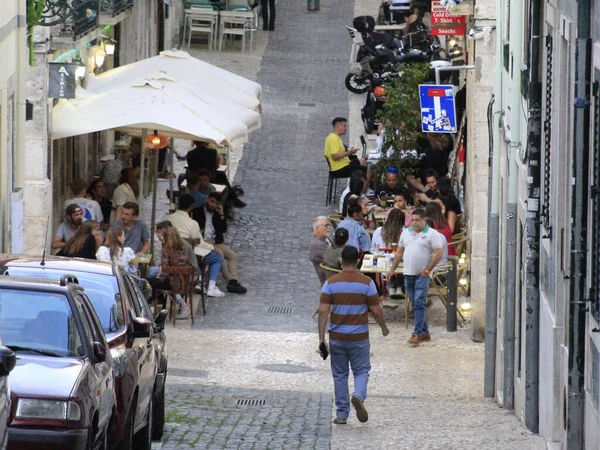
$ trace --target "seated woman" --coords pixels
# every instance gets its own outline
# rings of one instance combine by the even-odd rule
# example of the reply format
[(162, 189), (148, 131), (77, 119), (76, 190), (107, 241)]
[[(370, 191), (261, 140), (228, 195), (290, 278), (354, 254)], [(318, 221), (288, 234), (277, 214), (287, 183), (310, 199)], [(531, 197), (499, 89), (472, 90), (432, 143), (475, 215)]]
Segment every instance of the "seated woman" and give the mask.
[(452, 232), (450, 228), (449, 224), (444, 217), (441, 206), (436, 202), (431, 202), (427, 204), (426, 209), (427, 218), (433, 219), (433, 228), (445, 237), (446, 241), (448, 244), (448, 255), (452, 256), (456, 256), (456, 251), (454, 247), (450, 242), (452, 241)]
[(57, 254), (58, 256), (77, 257), (91, 259), (96, 259), (96, 254), (97, 248), (101, 245), (103, 240), (102, 236), (99, 232), (99, 223), (93, 220), (88, 220), (82, 224), (80, 228)]
[(335, 231), (333, 241), (333, 245), (329, 246), (326, 250), (323, 257), (323, 264), (330, 267), (340, 270), (342, 269), (341, 264), (341, 253), (343, 248), (346, 244), (349, 238), (349, 234), (347, 229), (338, 227)]
[(413, 208), (409, 206), (411, 199), (410, 191), (405, 188), (398, 188), (394, 193), (394, 204), (393, 208), (387, 211), (385, 219), (387, 220), (391, 212), (395, 209), (401, 210), (404, 213), (405, 221), (404, 227), (410, 227), (411, 223), (412, 214)]
[(338, 224), (338, 228), (344, 228), (348, 230), (349, 236), (346, 245), (351, 245), (365, 252), (370, 251), (371, 245), (371, 239), (364, 227), (362, 221), (364, 217), (363, 208), (356, 199), (352, 199), (347, 213), (348, 215), (343, 221)]
[[(176, 317), (178, 319), (186, 319), (191, 313), (190, 307), (183, 299), (181, 294), (183, 288), (180, 277), (176, 274), (170, 274), (166, 273), (166, 268), (177, 267), (193, 267), (179, 233), (174, 226), (163, 228), (161, 233), (157, 233), (162, 243), (161, 264), (161, 273), (155, 278), (151, 278), (148, 280), (152, 286), (154, 296), (157, 289), (167, 290), (171, 291), (175, 300), (179, 307)], [(166, 298), (163, 303), (163, 308), (166, 307)]]
[[(401, 234), (405, 226), (405, 216), (401, 209), (392, 209), (386, 221), (383, 226), (376, 229), (373, 235), (372, 241), (372, 245), (381, 248), (391, 249), (393, 244), (397, 244)], [(396, 298), (397, 294), (401, 294), (401, 290), (404, 284), (404, 279), (402, 275), (397, 275), (387, 281), (387, 290), (391, 298)]]
[(120, 267), (130, 274), (137, 275), (137, 269), (138, 263), (134, 250), (129, 247), (124, 247), (125, 239), (125, 234), (123, 228), (119, 227), (111, 227), (107, 232), (105, 244), (99, 248), (96, 253), (96, 257), (98, 260), (112, 263)]

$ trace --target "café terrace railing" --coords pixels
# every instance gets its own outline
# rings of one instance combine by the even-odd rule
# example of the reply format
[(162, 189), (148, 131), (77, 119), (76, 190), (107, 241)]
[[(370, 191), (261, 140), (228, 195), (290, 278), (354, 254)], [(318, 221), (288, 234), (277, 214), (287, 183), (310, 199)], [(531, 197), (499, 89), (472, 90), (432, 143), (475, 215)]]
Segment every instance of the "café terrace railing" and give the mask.
[(40, 22), (40, 26), (50, 26), (55, 27), (54, 33), (56, 37), (68, 37), (76, 40), (96, 29), (99, 25), (100, 0), (45, 0), (45, 5)]

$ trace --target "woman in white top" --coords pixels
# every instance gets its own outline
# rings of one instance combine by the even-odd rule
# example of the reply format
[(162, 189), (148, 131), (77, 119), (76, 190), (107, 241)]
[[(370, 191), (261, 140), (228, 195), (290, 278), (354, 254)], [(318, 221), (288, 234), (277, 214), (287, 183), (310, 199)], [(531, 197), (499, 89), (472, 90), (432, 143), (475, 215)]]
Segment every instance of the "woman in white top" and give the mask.
[(111, 223), (121, 219), (123, 205), (128, 202), (136, 202), (138, 201), (137, 197), (139, 193), (136, 170), (132, 168), (126, 168), (121, 171), (121, 175), (119, 181), (119, 185), (114, 191), (112, 200), (113, 214), (111, 214)]
[(128, 247), (123, 247), (125, 240), (125, 235), (124, 230), (120, 227), (113, 227), (108, 230), (105, 244), (99, 248), (96, 254), (96, 258), (101, 261), (111, 262), (119, 266), (129, 273), (137, 275), (137, 270), (138, 262), (134, 251)]
[[(372, 239), (372, 246), (376, 246), (379, 248), (391, 249), (392, 245), (398, 242), (405, 225), (405, 217), (404, 212), (400, 209), (392, 209), (389, 214), (386, 221), (382, 227), (378, 227), (373, 234)], [(397, 275), (397, 276), (387, 281), (387, 285), (388, 293), (391, 298), (396, 298), (402, 293), (401, 289), (404, 282), (402, 275)]]

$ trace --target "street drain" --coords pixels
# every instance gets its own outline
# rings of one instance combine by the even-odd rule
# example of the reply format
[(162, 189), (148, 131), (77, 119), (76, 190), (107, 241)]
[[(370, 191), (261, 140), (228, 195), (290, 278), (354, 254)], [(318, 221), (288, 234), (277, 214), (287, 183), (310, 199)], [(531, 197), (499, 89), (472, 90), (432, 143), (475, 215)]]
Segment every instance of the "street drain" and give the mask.
[(304, 103), (300, 102), (299, 104), (298, 102), (298, 106), (303, 107), (316, 107), (316, 103)]
[(239, 406), (265, 406), (266, 404), (266, 400), (264, 399), (238, 399), (236, 405)]
[(290, 307), (271, 307), (268, 309), (268, 313), (273, 314), (291, 314), (292, 312), (292, 308)]

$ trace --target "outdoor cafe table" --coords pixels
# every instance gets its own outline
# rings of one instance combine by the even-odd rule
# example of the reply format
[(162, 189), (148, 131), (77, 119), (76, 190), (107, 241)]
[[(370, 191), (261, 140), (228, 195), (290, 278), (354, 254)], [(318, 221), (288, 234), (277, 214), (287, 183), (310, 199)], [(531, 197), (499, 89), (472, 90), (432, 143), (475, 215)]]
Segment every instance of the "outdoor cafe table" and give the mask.
[(140, 276), (141, 274), (144, 278), (147, 274), (148, 265), (149, 265), (152, 259), (152, 254), (148, 253), (136, 253), (136, 258), (138, 261), (140, 268), (139, 267), (140, 272)]
[[(385, 254), (381, 254), (377, 255), (377, 266), (373, 266), (373, 255), (367, 254), (364, 257), (359, 272), (367, 274), (376, 274), (377, 283), (385, 289), (383, 278), (383, 274), (386, 274), (389, 270), (390, 265), (393, 259), (393, 255), (389, 253)], [(408, 315), (410, 307), (410, 303), (408, 298), (406, 295), (405, 308), (405, 327), (408, 328)], [(403, 264), (399, 264), (393, 273), (402, 274), (404, 270)]]

